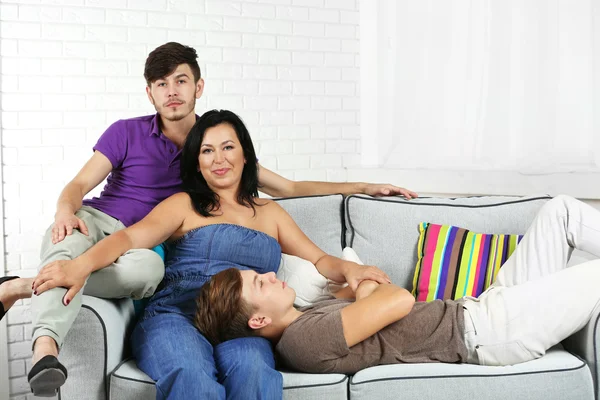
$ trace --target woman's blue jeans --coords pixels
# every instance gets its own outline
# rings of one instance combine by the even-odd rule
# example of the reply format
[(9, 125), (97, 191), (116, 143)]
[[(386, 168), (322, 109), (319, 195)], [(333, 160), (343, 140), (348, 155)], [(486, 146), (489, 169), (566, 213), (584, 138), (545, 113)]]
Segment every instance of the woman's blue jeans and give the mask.
[(282, 399), (282, 375), (276, 370), (271, 345), (266, 339), (257, 337), (236, 339), (222, 343), (214, 348), (199, 332), (187, 317), (176, 313), (159, 313), (138, 323), (132, 335), (132, 348), (139, 368), (156, 381), (157, 399), (181, 400), (196, 399)]

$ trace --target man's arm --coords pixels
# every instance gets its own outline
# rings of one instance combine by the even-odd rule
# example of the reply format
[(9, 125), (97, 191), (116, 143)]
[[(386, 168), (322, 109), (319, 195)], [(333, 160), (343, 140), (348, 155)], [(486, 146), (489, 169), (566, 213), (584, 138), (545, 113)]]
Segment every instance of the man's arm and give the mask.
[(330, 182), (308, 181), (292, 181), (281, 176), (259, 165), (259, 190), (273, 197), (288, 197), (314, 195), (336, 194), (340, 193), (346, 195), (358, 193), (374, 196), (388, 196), (401, 195), (409, 199), (418, 197), (417, 193), (404, 188), (399, 187), (389, 184), (378, 184), (355, 182)]
[(69, 182), (62, 191), (57, 202), (57, 210), (55, 216), (55, 222), (52, 233), (52, 241), (55, 243), (62, 241), (66, 235), (71, 235), (74, 229), (79, 229), (83, 234), (88, 234), (87, 228), (82, 220), (76, 217), (75, 213), (81, 208), (83, 197), (105, 179), (112, 170), (112, 165), (108, 158), (98, 151), (95, 151), (93, 155), (76, 175), (74, 179)]

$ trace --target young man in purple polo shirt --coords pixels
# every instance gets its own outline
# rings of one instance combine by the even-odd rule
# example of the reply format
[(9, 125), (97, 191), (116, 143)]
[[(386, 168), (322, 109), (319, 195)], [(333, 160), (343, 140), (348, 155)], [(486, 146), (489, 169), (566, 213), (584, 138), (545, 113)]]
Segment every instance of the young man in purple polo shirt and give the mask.
[[(152, 51), (146, 61), (144, 75), (147, 82), (146, 93), (158, 114), (118, 121), (109, 127), (96, 143), (93, 155), (76, 176), (63, 190), (58, 200), (54, 223), (47, 231), (43, 241), (40, 267), (56, 260), (75, 258), (103, 238), (140, 220), (162, 200), (180, 191), (179, 165), (181, 149), (188, 133), (196, 121), (195, 102), (202, 94), (204, 86), (194, 49), (177, 43), (167, 43)], [(69, 289), (55, 288), (33, 298), (33, 367), (29, 375), (32, 391), (37, 395), (53, 395), (66, 378), (66, 369), (57, 361), (58, 351), (81, 307), (81, 287), (74, 286)], [(131, 297), (138, 299), (152, 295), (163, 277), (164, 267), (161, 257), (149, 249), (137, 249), (124, 254), (110, 266), (90, 275), (84, 289), (86, 294), (107, 298)], [(376, 196), (385, 195), (402, 195), (408, 198), (417, 197), (414, 192), (391, 185), (355, 183), (297, 182), (290, 181), (260, 166), (259, 177), (262, 192), (278, 197), (338, 193), (363, 193)], [(83, 200), (84, 196), (107, 177), (107, 183), (99, 197)], [(61, 271), (68, 279), (70, 271)]]

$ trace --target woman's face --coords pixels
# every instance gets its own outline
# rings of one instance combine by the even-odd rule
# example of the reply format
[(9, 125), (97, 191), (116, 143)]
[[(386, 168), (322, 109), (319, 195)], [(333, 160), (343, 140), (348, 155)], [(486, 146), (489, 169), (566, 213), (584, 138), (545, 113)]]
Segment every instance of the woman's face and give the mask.
[(224, 189), (239, 185), (244, 167), (246, 162), (241, 144), (233, 127), (227, 123), (222, 123), (206, 130), (201, 146), (198, 160), (199, 164), (199, 172), (202, 174), (208, 185), (212, 190), (219, 189)]

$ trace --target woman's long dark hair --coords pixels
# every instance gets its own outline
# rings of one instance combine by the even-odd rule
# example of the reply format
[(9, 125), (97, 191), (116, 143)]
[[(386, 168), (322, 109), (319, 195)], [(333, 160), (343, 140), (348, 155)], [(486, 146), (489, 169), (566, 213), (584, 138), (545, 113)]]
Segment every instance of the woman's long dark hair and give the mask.
[(188, 135), (183, 148), (180, 166), (180, 174), (182, 182), (182, 189), (190, 196), (194, 209), (200, 214), (205, 217), (213, 216), (212, 212), (219, 208), (219, 196), (210, 188), (202, 175), (198, 170), (200, 149), (206, 130), (223, 123), (229, 124), (235, 131), (242, 148), (246, 162), (243, 169), (237, 200), (239, 204), (254, 208), (256, 204), (255, 199), (258, 195), (258, 168), (256, 155), (250, 135), (242, 120), (233, 112), (226, 110), (213, 110), (205, 113), (197, 120)]

